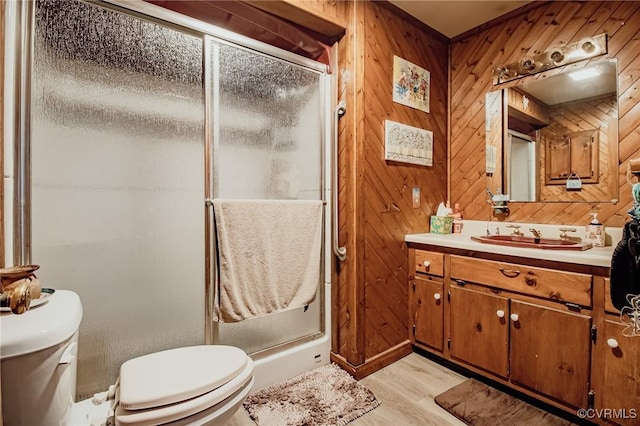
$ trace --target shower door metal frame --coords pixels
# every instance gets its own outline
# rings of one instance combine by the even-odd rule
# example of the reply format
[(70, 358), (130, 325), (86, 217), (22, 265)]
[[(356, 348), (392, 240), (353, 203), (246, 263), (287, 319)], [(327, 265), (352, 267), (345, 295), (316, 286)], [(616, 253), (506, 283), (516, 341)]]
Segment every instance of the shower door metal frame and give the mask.
[[(206, 322), (205, 326), (206, 344), (221, 343), (216, 341), (217, 331), (217, 324), (213, 320), (213, 308), (215, 297), (214, 291), (217, 287), (218, 281), (216, 258), (214, 254), (216, 250), (216, 239), (213, 222), (214, 222), (212, 201), (218, 192), (217, 163), (219, 159), (216, 155), (219, 139), (219, 124), (217, 118), (219, 113), (218, 72), (219, 45), (225, 45), (259, 54), (296, 65), (308, 68), (309, 60), (263, 43), (252, 41), (263, 45), (263, 52), (252, 47), (240, 45), (233, 41), (220, 39), (210, 35), (205, 35), (205, 60), (205, 64), (209, 60), (210, 73), (205, 66), (205, 88), (209, 87), (205, 95), (209, 104), (205, 125), (210, 133), (210, 137), (206, 142), (209, 146), (209, 152), (208, 160), (211, 166), (206, 172), (212, 175), (207, 177), (207, 184), (209, 188), (206, 200), (207, 210), (206, 214), (207, 224), (210, 230), (207, 234), (209, 240), (206, 245), (208, 253), (207, 267), (209, 271), (207, 282), (211, 283), (207, 288)], [(327, 113), (327, 109), (331, 103), (332, 83), (335, 79), (326, 72), (326, 66), (311, 60), (314, 66), (310, 71), (317, 71), (320, 78), (320, 86), (319, 91), (322, 95), (321, 120), (321, 137), (320, 180), (319, 185), (320, 195), (324, 205), (323, 224), (322, 228), (324, 236), (327, 222), (328, 201), (325, 196), (327, 177), (325, 167), (329, 156), (330, 142), (329, 138), (331, 134), (326, 128), (327, 120), (331, 121), (331, 115)], [(252, 357), (257, 359), (296, 345), (322, 337), (326, 333), (325, 324), (326, 310), (324, 292), (326, 251), (327, 241), (325, 237), (321, 248), (320, 293), (319, 301), (320, 305), (319, 331), (251, 353)], [(298, 59), (296, 62), (276, 56), (278, 52), (283, 52)], [(213, 58), (208, 54), (213, 46)]]
[[(215, 287), (215, 265), (212, 209), (207, 205), (213, 196), (215, 181), (211, 172), (214, 159), (217, 123), (211, 122), (216, 113), (211, 91), (215, 82), (211, 81), (208, 67), (215, 65), (207, 50), (213, 41), (249, 50), (319, 72), (321, 76), (320, 91), (322, 95), (321, 122), (325, 124), (332, 119), (328, 109), (334, 100), (332, 94), (336, 84), (334, 76), (328, 73), (328, 66), (290, 52), (141, 0), (78, 0), (123, 13), (187, 33), (201, 38), (203, 43), (203, 74), (205, 105), (204, 155), (205, 179), (204, 207), (205, 215), (205, 342), (211, 345), (213, 332), (213, 296), (212, 291)], [(14, 189), (13, 236), (13, 256), (15, 265), (31, 263), (31, 208), (30, 115), (31, 68), (33, 60), (33, 39), (35, 8), (33, 0), (21, 0), (17, 2), (15, 33), (16, 46), (15, 77), (17, 81), (11, 93), (7, 93), (7, 98), (15, 100), (13, 107), (17, 116), (13, 126), (15, 183)], [(322, 250), (320, 302), (320, 330), (310, 335), (254, 353), (254, 355), (262, 355), (323, 336), (326, 332), (325, 321), (326, 311), (324, 291), (327, 238), (323, 238)], [(325, 233), (330, 200), (325, 196), (327, 186), (326, 165), (329, 155), (331, 132), (327, 132), (327, 125), (323, 125), (321, 138), (322, 144), (320, 189), (321, 197), (325, 204), (325, 213), (323, 217), (323, 236)]]
[[(31, 255), (31, 228), (30, 221), (31, 201), (30, 127), (31, 70), (33, 59), (33, 25), (35, 9), (32, 1), (20, 1), (13, 4), (15, 8), (14, 36), (15, 46), (14, 69), (13, 106), (16, 118), (13, 122), (12, 134), (13, 138), (14, 192), (14, 205), (12, 231), (13, 239), (13, 261), (15, 265), (29, 264)], [(8, 65), (11, 58), (6, 58)]]

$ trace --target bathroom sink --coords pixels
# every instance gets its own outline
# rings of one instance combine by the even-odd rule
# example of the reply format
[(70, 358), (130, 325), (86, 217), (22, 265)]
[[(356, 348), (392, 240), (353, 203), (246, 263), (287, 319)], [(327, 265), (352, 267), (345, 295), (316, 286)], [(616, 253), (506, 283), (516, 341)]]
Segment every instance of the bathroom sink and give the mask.
[(570, 240), (547, 238), (538, 238), (523, 236), (501, 235), (492, 235), (490, 236), (472, 236), (471, 239), (478, 242), (497, 245), (514, 247), (543, 249), (554, 250), (568, 250), (581, 251), (586, 250), (592, 247), (591, 243), (578, 242)]

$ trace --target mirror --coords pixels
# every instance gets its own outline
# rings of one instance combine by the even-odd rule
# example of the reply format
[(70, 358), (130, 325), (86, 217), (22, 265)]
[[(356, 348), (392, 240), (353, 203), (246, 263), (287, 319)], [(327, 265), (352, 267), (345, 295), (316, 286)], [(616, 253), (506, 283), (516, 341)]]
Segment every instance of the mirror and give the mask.
[(615, 59), (607, 59), (531, 75), (503, 85), (501, 89), (487, 94), (485, 106), (486, 118), (486, 158), (487, 186), (493, 191), (509, 194), (510, 200), (520, 202), (618, 202), (618, 119), (617, 64)]

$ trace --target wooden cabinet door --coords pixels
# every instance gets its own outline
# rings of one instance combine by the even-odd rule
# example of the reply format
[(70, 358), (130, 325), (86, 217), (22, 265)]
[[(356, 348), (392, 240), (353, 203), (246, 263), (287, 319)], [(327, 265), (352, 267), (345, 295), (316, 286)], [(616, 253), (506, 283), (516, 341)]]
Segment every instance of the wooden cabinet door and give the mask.
[(570, 175), (571, 147), (570, 140), (565, 137), (555, 139), (549, 139), (547, 143), (546, 157), (547, 167), (547, 180), (567, 179)]
[(421, 343), (431, 347), (439, 351), (443, 351), (443, 327), (444, 323), (443, 294), (443, 283), (423, 278), (417, 277), (415, 280), (415, 286), (413, 291), (412, 298), (414, 317), (414, 326), (413, 331), (415, 342)]
[(511, 334), (510, 349), (510, 378), (512, 382), (527, 387), (576, 407), (587, 407), (587, 397), (589, 390), (591, 343), (591, 317), (576, 313), (557, 310), (523, 302), (511, 300), (510, 329)]
[(604, 332), (597, 337), (602, 337), (600, 344), (606, 345), (604, 357), (604, 383), (602, 399), (603, 406), (596, 408), (616, 410), (616, 417), (613, 421), (622, 425), (640, 425), (640, 337), (626, 337), (622, 333), (626, 326), (617, 322), (606, 320)]
[(589, 130), (587, 131), (577, 132), (570, 134), (571, 144), (571, 172), (577, 174), (581, 179), (586, 179), (594, 177), (593, 162), (593, 156), (598, 154), (593, 152), (597, 146), (595, 142), (595, 135), (597, 135), (597, 131), (593, 130)]
[(450, 355), (454, 358), (506, 378), (508, 366), (508, 299), (487, 293), (483, 293), (461, 287), (451, 287), (450, 304), (450, 338), (451, 342)]

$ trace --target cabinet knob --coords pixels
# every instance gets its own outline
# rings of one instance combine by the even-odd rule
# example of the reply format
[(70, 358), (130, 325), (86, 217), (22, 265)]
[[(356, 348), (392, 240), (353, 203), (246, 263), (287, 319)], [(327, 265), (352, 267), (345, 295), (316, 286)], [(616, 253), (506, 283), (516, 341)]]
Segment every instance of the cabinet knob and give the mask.
[(503, 318), (505, 316), (505, 312), (502, 310), (498, 310), (496, 313), (499, 318)]
[(519, 318), (518, 314), (514, 313), (513, 312), (510, 316), (510, 317), (513, 322), (517, 322), (519, 319)]
[(440, 300), (441, 298), (441, 294), (439, 293), (435, 293), (434, 295), (434, 299), (436, 300)]
[(616, 339), (612, 338), (611, 338), (607, 340), (607, 344), (612, 348), (617, 348), (619, 345)]
[(428, 261), (424, 261), (423, 264), (424, 267), (428, 270), (430, 266), (430, 262)]

